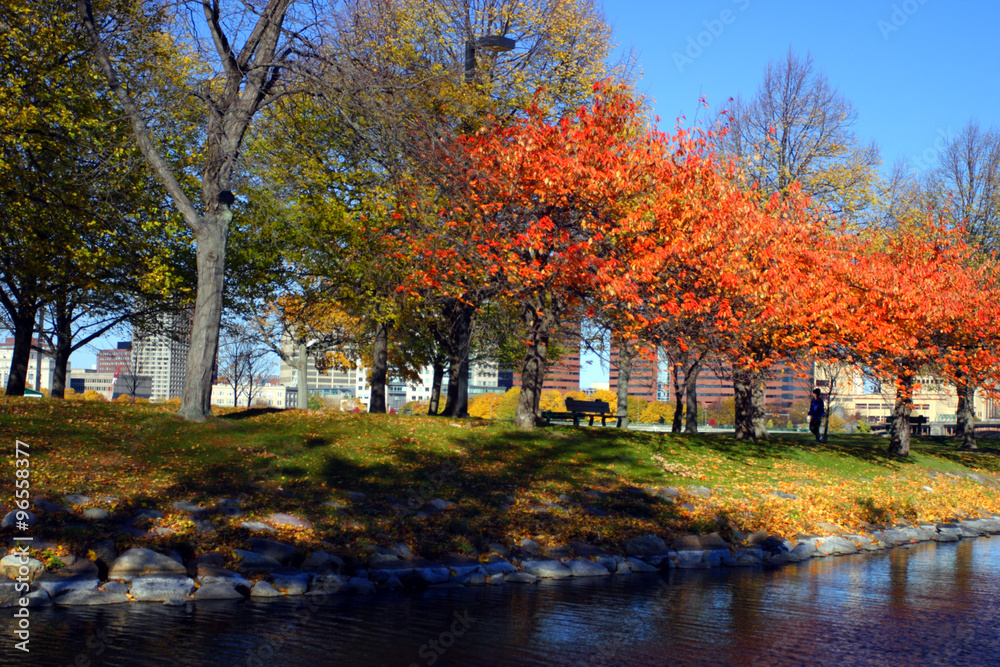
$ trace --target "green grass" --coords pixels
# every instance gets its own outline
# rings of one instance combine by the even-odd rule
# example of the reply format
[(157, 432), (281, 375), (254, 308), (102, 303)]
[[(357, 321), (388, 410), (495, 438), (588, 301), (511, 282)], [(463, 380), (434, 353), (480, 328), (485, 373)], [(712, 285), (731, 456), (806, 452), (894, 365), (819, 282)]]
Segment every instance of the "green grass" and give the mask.
[[(611, 429), (559, 427), (522, 432), (505, 423), (440, 418), (310, 412), (229, 411), (204, 424), (182, 422), (165, 406), (3, 399), (0, 403), (0, 427), (12, 464), (15, 438), (30, 444), (33, 494), (57, 500), (68, 493), (118, 497), (114, 520), (90, 525), (70, 515), (50, 518), (38, 530), (68, 548), (78, 549), (115, 531), (113, 526), (142, 507), (154, 507), (168, 515), (157, 523), (179, 530), (174, 536), (137, 542), (149, 546), (195, 550), (225, 549), (241, 545), (249, 534), (237, 524), (281, 511), (310, 519), (314, 530), (279, 535), (315, 547), (323, 539), (343, 553), (360, 555), (366, 546), (401, 541), (428, 558), (449, 551), (486, 551), (491, 541), (510, 543), (528, 536), (553, 544), (580, 539), (615, 550), (633, 536), (649, 533), (667, 536), (693, 532), (766, 529), (785, 534), (815, 531), (819, 521), (855, 528), (902, 519), (935, 520), (1000, 509), (995, 489), (963, 478), (934, 475), (933, 471), (992, 475), (1000, 469), (996, 451), (957, 452), (949, 439), (915, 439), (910, 458), (889, 457), (884, 438), (868, 435), (833, 435), (829, 444), (815, 446), (807, 435), (789, 434), (758, 443), (737, 441), (726, 435), (679, 436)], [(210, 536), (198, 535), (184, 514), (170, 511), (170, 502), (183, 499), (211, 505), (220, 497), (239, 498), (248, 516), (230, 522), (216, 516), (219, 532)], [(452, 509), (423, 518), (415, 510), (434, 497), (456, 502)], [(679, 503), (641, 491), (646, 486), (681, 488)], [(701, 498), (684, 492), (694, 485), (713, 488), (712, 498)], [(13, 483), (5, 485), (0, 502), (11, 508)], [(791, 501), (771, 496), (779, 490), (799, 496)], [(368, 499), (351, 502), (349, 491), (362, 491)], [(344, 505), (342, 512), (323, 504), (331, 499)], [(118, 534), (122, 546), (135, 540)]]

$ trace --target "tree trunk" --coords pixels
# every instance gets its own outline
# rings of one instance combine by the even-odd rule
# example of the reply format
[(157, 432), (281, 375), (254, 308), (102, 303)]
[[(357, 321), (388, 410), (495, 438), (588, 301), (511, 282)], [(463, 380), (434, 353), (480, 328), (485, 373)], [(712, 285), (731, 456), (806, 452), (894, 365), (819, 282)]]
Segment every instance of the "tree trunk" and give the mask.
[(206, 223), (196, 235), (197, 288), (189, 348), (186, 364), (181, 407), (177, 414), (189, 421), (201, 422), (211, 415), (211, 399), (212, 373), (219, 342), (219, 333), (222, 311), (226, 241), (231, 214), (224, 206), (222, 212), (211, 217), (205, 216)]
[(683, 420), (684, 408), (685, 385), (680, 381), (678, 370), (682, 370), (684, 366), (684, 356), (682, 356), (680, 363), (674, 364), (673, 383), (675, 402), (675, 411), (672, 422), (671, 432), (677, 434), (681, 433)]
[(620, 428), (627, 428), (629, 424), (628, 407), (628, 392), (631, 375), (633, 358), (635, 354), (635, 348), (626, 341), (622, 340), (619, 345), (619, 355), (617, 389), (617, 406), (616, 415), (619, 420)]
[(754, 441), (767, 438), (767, 433), (764, 424), (763, 413), (761, 409), (764, 387), (760, 373), (751, 370), (734, 368), (733, 373), (735, 408), (735, 436), (737, 440), (753, 439)]
[(377, 322), (373, 350), (373, 361), (370, 384), (371, 388), (369, 408), (369, 412), (382, 414), (386, 413), (386, 387), (388, 371), (388, 339), (389, 325), (385, 322)]
[(700, 372), (701, 362), (700, 358), (685, 370), (684, 392), (686, 401), (686, 410), (685, 433), (690, 434), (697, 434), (698, 430), (698, 412), (697, 389), (697, 379)]
[(976, 389), (964, 376), (956, 386), (958, 397), (957, 420), (957, 433), (962, 439), (959, 450), (977, 450), (974, 428), (974, 397)]
[(752, 397), (754, 434), (756, 439), (768, 439), (769, 437), (766, 426), (766, 407), (765, 403), (766, 395), (766, 384), (764, 375), (759, 373), (755, 373)]
[(72, 349), (72, 320), (71, 315), (67, 310), (65, 303), (57, 303), (56, 308), (56, 337), (55, 362), (53, 381), (49, 396), (54, 399), (63, 399), (65, 395), (66, 380), (67, 370)]
[(432, 366), (433, 372), (432, 384), (428, 409), (428, 415), (434, 416), (438, 415), (440, 398), (444, 372), (444, 364), (441, 360), (435, 359)]
[(521, 429), (529, 430), (534, 427), (538, 414), (538, 410), (542, 388), (547, 370), (547, 352), (550, 334), (557, 318), (548, 310), (543, 310), (545, 305), (540, 298), (536, 296), (522, 308), (522, 316), (526, 325), (527, 345), (521, 376), (521, 389), (515, 415), (515, 425)]
[(446, 405), (442, 415), (450, 417), (459, 418), (468, 417), (468, 390), (469, 358), (475, 308), (467, 304), (455, 300), (449, 309), (450, 331), (452, 340), (449, 346), (450, 351), (449, 368), (449, 382)]
[(11, 317), (14, 332), (14, 346), (12, 352), (10, 371), (5, 392), (7, 396), (24, 396), (31, 351), (31, 343), (35, 325), (35, 317), (37, 313), (38, 306), (20, 308), (17, 317)]
[(307, 341), (301, 340), (298, 346), (296, 363), (297, 369), (297, 409), (305, 410), (309, 408), (308, 382), (308, 352)]
[(907, 456), (909, 452), (911, 435), (909, 420), (912, 410), (912, 399), (913, 377), (910, 375), (900, 376), (893, 412), (893, 419), (890, 431), (889, 453), (901, 456)]

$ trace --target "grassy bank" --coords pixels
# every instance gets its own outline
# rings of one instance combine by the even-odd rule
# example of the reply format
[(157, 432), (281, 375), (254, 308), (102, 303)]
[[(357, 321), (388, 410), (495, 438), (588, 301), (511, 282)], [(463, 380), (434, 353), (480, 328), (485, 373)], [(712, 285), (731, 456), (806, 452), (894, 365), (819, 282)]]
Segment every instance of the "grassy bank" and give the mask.
[[(615, 552), (631, 537), (654, 532), (662, 537), (718, 531), (724, 536), (760, 529), (791, 537), (798, 533), (826, 533), (823, 522), (858, 531), (868, 524), (942, 520), (1000, 510), (1000, 493), (994, 485), (1000, 462), (996, 451), (957, 452), (951, 439), (917, 438), (908, 459), (889, 458), (884, 439), (867, 435), (835, 435), (828, 445), (811, 445), (808, 435), (789, 435), (754, 444), (721, 435), (683, 436), (592, 428), (558, 427), (522, 433), (503, 423), (423, 417), (312, 412), (228, 412), (204, 425), (182, 422), (166, 406), (1, 399), (0, 429), (7, 459), (0, 498), (4, 510), (13, 508), (15, 438), (30, 444), (33, 496), (58, 501), (75, 492), (96, 499), (88, 505), (112, 510), (112, 519), (88, 522), (79, 516), (86, 505), (64, 514), (45, 514), (37, 532), (68, 550), (79, 550), (108, 535), (125, 545), (204, 551), (242, 546), (251, 534), (238, 524), (282, 511), (310, 520), (312, 530), (281, 531), (274, 537), (351, 555), (361, 556), (370, 545), (403, 542), (421, 556), (433, 558), (447, 552), (483, 553), (493, 541), (510, 544), (528, 536), (550, 545), (579, 539)], [(212, 507), (219, 498), (239, 498), (246, 517), (212, 516), (217, 532), (200, 535), (186, 513), (171, 510), (170, 503), (183, 499)], [(178, 531), (165, 537), (136, 539), (118, 531), (116, 526), (143, 508), (156, 508), (166, 516), (137, 525), (170, 527)], [(648, 486), (678, 488), (681, 496), (675, 500), (642, 491)], [(436, 512), (425, 503), (440, 498), (456, 504)], [(708, 498), (689, 493), (694, 485), (713, 489)], [(100, 496), (115, 496), (118, 503), (98, 502)]]

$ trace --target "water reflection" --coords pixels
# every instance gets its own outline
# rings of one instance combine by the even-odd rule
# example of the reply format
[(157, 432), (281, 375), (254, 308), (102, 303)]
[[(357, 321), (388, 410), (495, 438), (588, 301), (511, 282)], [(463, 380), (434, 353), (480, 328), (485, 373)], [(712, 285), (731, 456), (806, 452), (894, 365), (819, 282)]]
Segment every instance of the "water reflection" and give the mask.
[(1000, 616), (995, 604), (1000, 592), (1000, 540), (978, 540), (942, 545), (928, 544), (866, 556), (819, 559), (777, 570), (675, 571), (666, 576), (635, 576), (608, 582), (581, 581), (535, 586), (434, 590), (419, 595), (391, 594), (370, 598), (334, 597), (316, 607), (299, 600), (202, 604), (181, 608), (143, 605), (35, 610), (31, 617), (32, 653), (25, 657), (13, 649), (10, 610), (3, 610), (4, 641), (0, 649), (0, 664), (62, 665), (400, 665), (476, 665), (505, 667), (511, 665), (794, 665), (801, 664), (876, 665), (1000, 665), (1000, 643), (993, 638)]

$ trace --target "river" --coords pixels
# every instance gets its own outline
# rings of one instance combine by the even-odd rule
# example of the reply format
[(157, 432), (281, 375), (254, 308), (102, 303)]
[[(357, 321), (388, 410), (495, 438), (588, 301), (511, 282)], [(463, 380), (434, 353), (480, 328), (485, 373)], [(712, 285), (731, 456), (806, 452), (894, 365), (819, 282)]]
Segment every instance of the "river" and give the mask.
[(429, 590), (422, 593), (389, 593), (368, 597), (333, 596), (319, 605), (306, 605), (304, 600), (220, 602), (174, 607), (150, 603), (113, 606), (33, 609), (30, 618), (30, 655), (15, 650), (10, 609), (0, 610), (4, 632), (0, 665), (212, 665), (476, 666), (577, 665), (582, 667), (672, 665), (1000, 665), (1000, 538), (945, 544), (929, 543), (866, 555), (816, 559), (778, 569), (672, 571), (666, 575), (637, 575), (604, 581), (584, 580), (536, 585)]

